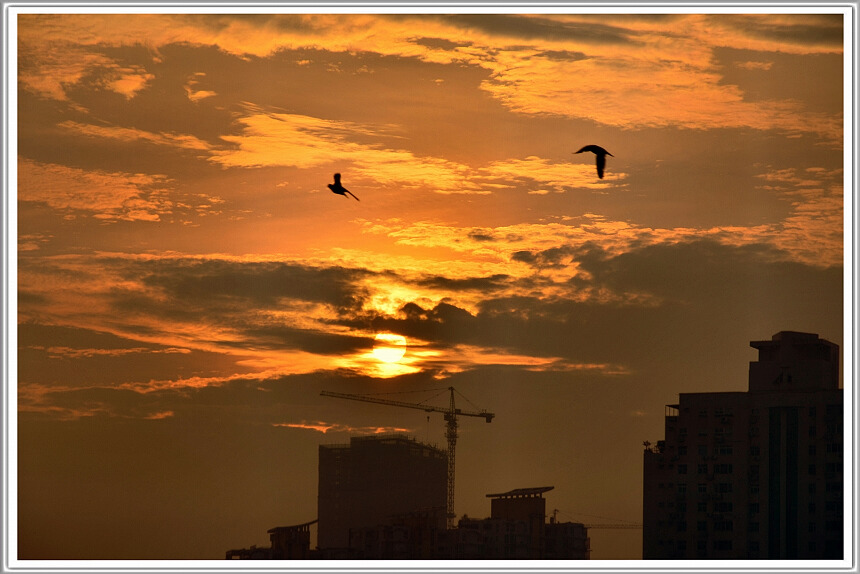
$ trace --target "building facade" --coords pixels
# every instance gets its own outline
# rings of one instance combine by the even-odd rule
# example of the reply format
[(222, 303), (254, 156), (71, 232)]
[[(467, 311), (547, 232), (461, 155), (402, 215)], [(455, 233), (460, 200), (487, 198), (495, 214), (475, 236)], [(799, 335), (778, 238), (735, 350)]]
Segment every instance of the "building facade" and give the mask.
[(843, 554), (843, 395), (839, 385), (839, 347), (813, 334), (782, 331), (767, 341), (754, 341), (749, 344), (759, 352), (758, 360), (749, 364), (749, 392), (681, 393), (677, 404), (665, 406), (665, 439), (644, 448), (643, 559), (841, 559)]
[(348, 445), (320, 445), (319, 451), (318, 526), (318, 547), (324, 550), (345, 549), (350, 547), (350, 531), (389, 523), (393, 517), (415, 512), (442, 510), (431, 515), (441, 517), (443, 529), (447, 499), (447, 452), (400, 435), (383, 435), (379, 436), (353, 437)]

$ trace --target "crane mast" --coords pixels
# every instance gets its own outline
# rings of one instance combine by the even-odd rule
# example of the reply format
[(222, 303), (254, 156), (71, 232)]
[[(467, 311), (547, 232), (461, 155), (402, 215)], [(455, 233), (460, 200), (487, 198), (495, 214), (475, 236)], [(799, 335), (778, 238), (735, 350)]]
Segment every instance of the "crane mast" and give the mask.
[(442, 412), (446, 422), (447, 456), (447, 522), (448, 528), (452, 528), (455, 515), (454, 508), (455, 460), (455, 452), (458, 435), (458, 416), (464, 416), (483, 417), (488, 424), (496, 415), (485, 410), (477, 411), (465, 411), (455, 407), (454, 387), (449, 387), (450, 397), (448, 408), (387, 399), (370, 395), (366, 395), (321, 391), (321, 396), (326, 396), (393, 406), (423, 410), (427, 412)]

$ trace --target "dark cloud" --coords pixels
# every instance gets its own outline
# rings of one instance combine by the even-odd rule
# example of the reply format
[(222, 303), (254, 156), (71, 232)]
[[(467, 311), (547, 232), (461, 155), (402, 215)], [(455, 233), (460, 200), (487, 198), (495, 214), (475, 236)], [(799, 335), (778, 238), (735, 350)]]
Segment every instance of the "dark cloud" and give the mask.
[(502, 274), (497, 274), (487, 277), (482, 277), (459, 279), (461, 278), (454, 279), (441, 276), (436, 276), (422, 279), (415, 283), (421, 286), (455, 291), (470, 290), (479, 290), (487, 293), (498, 290), (503, 288), (510, 276)]
[(635, 41), (636, 32), (619, 27), (599, 23), (594, 21), (584, 22), (562, 22), (549, 18), (499, 14), (477, 15), (465, 14), (439, 16), (442, 20), (460, 27), (476, 29), (486, 33), (510, 36), (526, 39), (573, 40), (598, 44), (629, 44)]
[(754, 340), (757, 332), (771, 334), (783, 329), (817, 332), (837, 343), (841, 337), (842, 269), (822, 269), (782, 260), (777, 252), (765, 247), (733, 247), (706, 240), (667, 245), (643, 246), (614, 257), (593, 245), (577, 249), (562, 247), (544, 251), (519, 253), (516, 258), (539, 266), (539, 261), (558, 266), (562, 254), (578, 264), (584, 273), (570, 283), (569, 297), (533, 295), (486, 297), (475, 315), (448, 303), (429, 309), (413, 303), (404, 306), (397, 318), (377, 318), (373, 325), (408, 336), (421, 338), (442, 347), (465, 344), (504, 349), (524, 355), (562, 357), (574, 362), (621, 364), (636, 369), (647, 367), (672, 370), (686, 361), (672, 365), (673, 348), (705, 351), (706, 341), (739, 339)]
[(297, 329), (282, 325), (267, 325), (257, 326), (250, 324), (244, 327), (241, 332), (248, 339), (226, 343), (227, 346), (252, 349), (299, 349), (306, 352), (324, 355), (341, 355), (363, 350), (370, 350), (373, 346), (373, 340), (368, 338), (326, 333), (301, 329)]
[(496, 240), (495, 236), (485, 233), (478, 231), (471, 231), (468, 233), (468, 237), (473, 240), (481, 242), (490, 242)]
[(456, 42), (442, 38), (437, 38), (423, 37), (415, 40), (415, 43), (429, 48), (445, 50), (452, 50), (458, 47), (463, 47), (470, 46), (472, 42)]
[(239, 363), (246, 358), (239, 353), (229, 356), (222, 353), (154, 344), (88, 329), (27, 322), (19, 324), (18, 353), (19, 380), (22, 384), (59, 385), (65, 387), (114, 386), (132, 382), (146, 382), (154, 380), (170, 380), (178, 378), (220, 376), (226, 373), (247, 373), (254, 370)]
[(553, 51), (546, 51), (536, 54), (537, 57), (544, 57), (551, 60), (560, 61), (575, 61), (588, 59), (587, 55), (581, 52), (562, 50), (557, 50)]
[(196, 304), (218, 300), (234, 300), (257, 306), (274, 306), (280, 298), (285, 298), (324, 303), (340, 308), (354, 308), (359, 305), (364, 293), (354, 282), (372, 274), (368, 271), (338, 267), (315, 268), (298, 264), (278, 263), (237, 262), (218, 260), (173, 260), (144, 265), (145, 269), (137, 269), (143, 276), (144, 284), (162, 289), (169, 297), (184, 304)]
[(709, 16), (714, 25), (727, 25), (749, 35), (763, 39), (795, 44), (810, 45), (824, 45), (841, 49), (843, 44), (843, 15), (837, 14), (797, 15), (797, 23), (788, 24), (783, 21), (776, 22), (771, 19), (752, 17), (748, 15), (730, 15), (722, 14)]
[(807, 111), (840, 114), (843, 108), (843, 91), (831, 89), (843, 83), (844, 65), (842, 53), (828, 54), (793, 54), (722, 47), (713, 50), (715, 62), (721, 66), (721, 83), (736, 85), (742, 90), (744, 99), (748, 101), (761, 101), (790, 100), (802, 103)]

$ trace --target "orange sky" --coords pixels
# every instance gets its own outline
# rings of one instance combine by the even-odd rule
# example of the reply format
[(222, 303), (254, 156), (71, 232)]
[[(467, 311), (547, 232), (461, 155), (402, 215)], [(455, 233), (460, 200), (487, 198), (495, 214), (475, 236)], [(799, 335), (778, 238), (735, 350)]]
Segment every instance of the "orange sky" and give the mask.
[[(458, 450), (457, 512), (486, 516), (484, 493), (554, 484), (548, 503), (579, 521), (591, 514), (635, 521), (641, 518), (641, 442), (661, 436), (663, 409), (679, 392), (745, 390), (749, 343), (782, 330), (810, 331), (843, 345), (843, 14), (579, 14), (559, 14), (17, 14), (17, 182), (17, 308), (20, 556), (31, 558), (221, 558), (226, 549), (267, 543), (266, 529), (315, 519), (316, 447), (360, 433), (403, 432), (442, 445), (443, 423), (415, 413), (318, 397), (320, 392), (413, 392), (451, 386), (498, 416), (491, 425), (464, 422)], [(636, 558), (625, 532), (593, 535), (594, 558)], [(403, 336), (404, 356), (388, 362), (372, 351), (380, 332)], [(590, 143), (609, 149), (605, 178), (597, 179), (593, 155), (572, 153)], [(360, 201), (332, 194), (327, 187), (336, 171)], [(69, 527), (79, 534), (46, 536)]]

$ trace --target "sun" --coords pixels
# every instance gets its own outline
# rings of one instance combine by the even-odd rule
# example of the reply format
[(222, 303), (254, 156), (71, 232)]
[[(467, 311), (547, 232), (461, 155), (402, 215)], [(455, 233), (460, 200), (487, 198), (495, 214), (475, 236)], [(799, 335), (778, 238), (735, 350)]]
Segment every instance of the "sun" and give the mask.
[(372, 351), (372, 356), (378, 360), (385, 363), (396, 363), (402, 359), (406, 350), (406, 340), (403, 336), (391, 333), (378, 333), (375, 338), (376, 342)]

